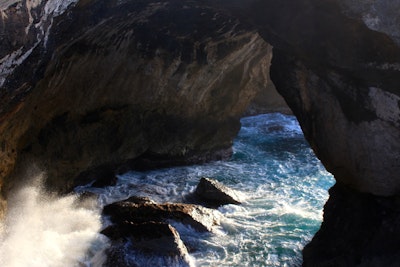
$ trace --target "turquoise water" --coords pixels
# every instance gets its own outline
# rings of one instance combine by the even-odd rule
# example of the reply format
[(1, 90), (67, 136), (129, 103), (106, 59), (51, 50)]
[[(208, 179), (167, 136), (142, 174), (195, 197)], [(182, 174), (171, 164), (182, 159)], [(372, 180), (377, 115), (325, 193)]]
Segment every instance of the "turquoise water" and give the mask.
[(193, 191), (202, 176), (211, 177), (240, 192), (244, 201), (241, 206), (227, 205), (218, 209), (224, 216), (221, 226), (216, 227), (213, 233), (200, 234), (182, 225), (175, 224), (184, 242), (191, 250), (191, 255), (195, 260), (196, 266), (301, 266), (301, 250), (317, 231), (321, 223), (323, 206), (328, 197), (327, 191), (334, 183), (333, 177), (327, 173), (305, 141), (295, 117), (279, 114), (267, 114), (242, 119), (242, 128), (234, 143), (234, 152), (230, 161), (222, 161), (201, 165), (171, 168), (145, 172), (130, 172), (120, 176), (117, 186), (100, 189), (91, 189), (99, 194), (103, 205), (132, 195), (147, 196), (158, 202), (181, 202), (188, 193)]

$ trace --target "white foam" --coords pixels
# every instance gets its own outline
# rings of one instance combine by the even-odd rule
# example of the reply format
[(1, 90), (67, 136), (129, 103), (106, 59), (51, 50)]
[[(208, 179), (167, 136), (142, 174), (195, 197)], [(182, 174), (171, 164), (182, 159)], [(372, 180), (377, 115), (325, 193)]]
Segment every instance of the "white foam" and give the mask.
[(95, 257), (96, 249), (104, 247), (106, 240), (97, 232), (101, 229), (101, 224), (99, 211), (76, 207), (76, 196), (53, 197), (46, 194), (37, 186), (28, 186), (19, 190), (9, 201), (9, 211), (5, 220), (1, 223), (0, 244), (0, 267), (60, 267), (83, 266), (90, 264), (96, 267), (96, 262), (86, 263), (88, 251), (97, 261), (98, 267), (102, 264), (99, 256)]

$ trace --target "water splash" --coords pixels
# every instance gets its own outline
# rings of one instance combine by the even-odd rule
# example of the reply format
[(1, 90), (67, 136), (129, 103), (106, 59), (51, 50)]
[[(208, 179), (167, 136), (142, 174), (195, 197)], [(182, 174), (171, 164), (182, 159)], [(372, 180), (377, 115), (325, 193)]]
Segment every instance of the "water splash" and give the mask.
[[(0, 267), (47, 267), (96, 266), (101, 266), (102, 259), (100, 248), (106, 245), (105, 238), (97, 234), (101, 227), (100, 215), (98, 210), (79, 207), (77, 197), (73, 195), (60, 197), (51, 196), (43, 191), (40, 186), (41, 175), (38, 175), (33, 184), (20, 189), (9, 198), (9, 209), (5, 221), (0, 224)], [(93, 262), (88, 262), (91, 257)], [(95, 256), (96, 252), (100, 255)]]

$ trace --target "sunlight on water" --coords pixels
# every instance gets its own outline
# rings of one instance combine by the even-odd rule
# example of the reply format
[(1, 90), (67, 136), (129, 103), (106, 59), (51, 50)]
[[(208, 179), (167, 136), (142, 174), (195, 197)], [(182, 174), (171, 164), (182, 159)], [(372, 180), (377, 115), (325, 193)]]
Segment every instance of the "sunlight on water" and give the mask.
[[(90, 256), (101, 262), (100, 256), (93, 257), (108, 243), (98, 232), (101, 227), (101, 223), (99, 211), (78, 207), (77, 196), (52, 197), (42, 191), (39, 186), (40, 182), (35, 181), (35, 185), (27, 186), (15, 192), (9, 201), (10, 205), (6, 219), (1, 226), (0, 239), (0, 266), (5, 267), (63, 267), (82, 266)], [(41, 180), (40, 175), (35, 180)]]

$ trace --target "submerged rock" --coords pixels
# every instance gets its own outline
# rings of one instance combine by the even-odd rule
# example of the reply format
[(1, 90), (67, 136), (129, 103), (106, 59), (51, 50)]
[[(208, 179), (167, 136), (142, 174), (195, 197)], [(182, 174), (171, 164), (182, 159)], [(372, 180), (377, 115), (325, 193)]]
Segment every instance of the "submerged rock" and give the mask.
[(209, 178), (203, 177), (200, 181), (195, 190), (193, 196), (202, 202), (203, 202), (208, 206), (213, 207), (217, 207), (222, 205), (231, 204), (241, 204), (240, 198), (234, 190), (229, 188), (221, 183), (213, 179)]
[(165, 222), (168, 220), (173, 220), (188, 225), (201, 232), (212, 231), (212, 227), (220, 224), (220, 215), (218, 211), (195, 205), (190, 204), (174, 203), (157, 204), (155, 203), (144, 203), (138, 204), (126, 201), (121, 201), (105, 206), (103, 210), (103, 214), (110, 216), (111, 220), (115, 223), (119, 224), (124, 222), (143, 223), (151, 221), (160, 222)]

